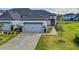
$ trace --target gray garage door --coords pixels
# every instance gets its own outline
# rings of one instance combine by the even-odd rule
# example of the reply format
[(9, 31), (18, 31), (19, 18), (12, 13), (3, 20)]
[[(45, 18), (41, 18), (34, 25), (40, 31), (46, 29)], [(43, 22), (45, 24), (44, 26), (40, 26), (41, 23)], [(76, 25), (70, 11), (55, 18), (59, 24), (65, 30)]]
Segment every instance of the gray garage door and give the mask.
[(9, 22), (3, 22), (1, 23), (0, 24), (2, 24), (3, 25), (2, 30), (10, 30), (11, 28), (11, 23)]
[(43, 24), (41, 23), (24, 23), (23, 30), (23, 32), (43, 32)]

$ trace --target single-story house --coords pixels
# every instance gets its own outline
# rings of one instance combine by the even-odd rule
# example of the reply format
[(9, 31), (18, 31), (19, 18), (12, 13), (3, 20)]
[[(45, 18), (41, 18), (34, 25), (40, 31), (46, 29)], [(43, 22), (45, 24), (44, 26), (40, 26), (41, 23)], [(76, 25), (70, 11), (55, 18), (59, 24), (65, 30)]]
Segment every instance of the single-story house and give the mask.
[(79, 14), (78, 12), (75, 16), (75, 20), (79, 20)]
[(22, 27), (22, 31), (25, 32), (43, 32), (45, 31), (43, 30), (56, 25), (56, 14), (48, 12), (49, 11), (43, 10), (34, 10), (27, 8), (13, 8), (15, 9), (6, 10), (8, 11), (4, 12), (4, 14), (0, 15), (0, 24), (1, 24), (5, 25), (1, 28), (4, 30), (11, 30), (11, 25), (15, 25), (14, 24)]
[(79, 20), (79, 13), (73, 14), (75, 13), (67, 13), (69, 14), (64, 14), (63, 16), (64, 20)]
[(76, 14), (72, 13), (71, 13), (64, 14), (64, 18), (63, 16), (64, 20), (75, 20), (75, 18)]

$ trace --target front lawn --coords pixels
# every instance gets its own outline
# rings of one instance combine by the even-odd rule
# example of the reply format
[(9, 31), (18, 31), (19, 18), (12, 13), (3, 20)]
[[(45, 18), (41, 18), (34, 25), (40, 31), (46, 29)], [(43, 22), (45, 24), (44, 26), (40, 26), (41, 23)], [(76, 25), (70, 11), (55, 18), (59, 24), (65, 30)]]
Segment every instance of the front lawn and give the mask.
[(0, 45), (4, 45), (3, 44), (11, 39), (17, 35), (16, 33), (12, 34), (0, 34)]
[(75, 34), (78, 33), (79, 33), (79, 23), (78, 22), (70, 23), (72, 22), (63, 24), (64, 31), (63, 34), (63, 40), (66, 42), (62, 43), (58, 41), (61, 39), (61, 33), (59, 31), (57, 36), (49, 35), (42, 35), (37, 45), (36, 50), (79, 50), (79, 46), (77, 45), (73, 42), (75, 38)]
[(79, 23), (75, 23), (71, 24), (64, 24), (63, 26), (65, 31), (67, 32), (78, 33), (79, 31)]

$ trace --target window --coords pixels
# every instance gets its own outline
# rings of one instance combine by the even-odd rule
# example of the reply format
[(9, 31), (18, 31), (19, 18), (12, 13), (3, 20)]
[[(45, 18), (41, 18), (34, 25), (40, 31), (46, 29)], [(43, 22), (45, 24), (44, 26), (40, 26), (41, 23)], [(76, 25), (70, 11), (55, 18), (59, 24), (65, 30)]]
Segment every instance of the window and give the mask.
[(48, 26), (52, 25), (51, 24), (51, 20), (48, 20), (47, 23)]

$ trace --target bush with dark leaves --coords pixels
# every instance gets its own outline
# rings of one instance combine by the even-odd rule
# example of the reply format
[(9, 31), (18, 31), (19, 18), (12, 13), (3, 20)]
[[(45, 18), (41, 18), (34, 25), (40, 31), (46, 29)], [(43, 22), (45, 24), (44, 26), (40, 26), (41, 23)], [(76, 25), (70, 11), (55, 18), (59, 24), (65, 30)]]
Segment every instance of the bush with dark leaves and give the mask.
[(5, 32), (4, 30), (4, 34), (7, 34), (6, 30)]
[(75, 35), (75, 39), (74, 40), (75, 44), (79, 45), (79, 33), (78, 33), (76, 34)]

